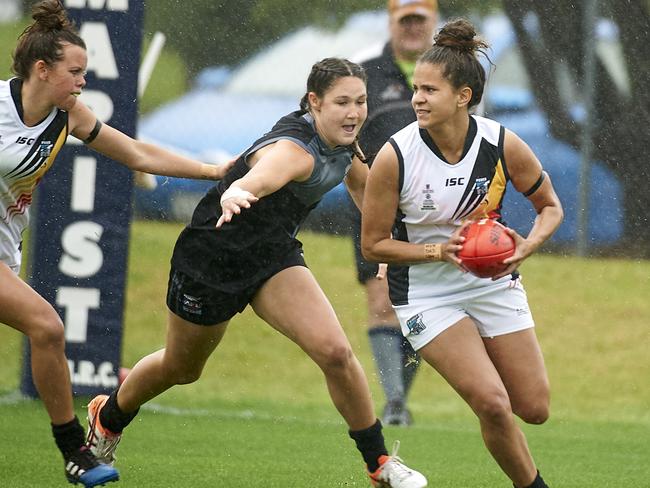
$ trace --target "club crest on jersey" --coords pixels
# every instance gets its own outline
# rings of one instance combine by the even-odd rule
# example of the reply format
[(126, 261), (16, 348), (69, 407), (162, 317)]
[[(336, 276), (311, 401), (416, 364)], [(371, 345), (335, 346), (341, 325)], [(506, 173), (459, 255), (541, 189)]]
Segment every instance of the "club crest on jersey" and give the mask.
[(424, 196), (420, 208), (420, 210), (424, 211), (428, 211), (437, 210), (438, 206), (432, 199), (432, 195), (435, 191), (431, 188), (430, 184), (426, 184), (424, 189), (421, 191)]
[(487, 178), (483, 177), (484, 178), (477, 178), (474, 187), (475, 192), (479, 195), (483, 195), (487, 194), (489, 186), (489, 181)]
[(39, 149), (38, 149), (40, 157), (45, 158), (49, 157), (51, 153), (53, 146), (53, 144), (49, 141), (42, 141), (39, 146)]
[(423, 321), (421, 312), (420, 313), (408, 319), (406, 324), (409, 330), (409, 335), (418, 335), (426, 329), (426, 326)]

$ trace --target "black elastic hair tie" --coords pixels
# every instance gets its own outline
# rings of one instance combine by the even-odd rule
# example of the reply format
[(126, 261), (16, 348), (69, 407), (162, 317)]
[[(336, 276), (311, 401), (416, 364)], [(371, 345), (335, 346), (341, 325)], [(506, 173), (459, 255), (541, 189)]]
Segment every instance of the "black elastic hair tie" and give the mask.
[(102, 126), (102, 123), (97, 119), (94, 127), (87, 138), (83, 140), (83, 144), (88, 144), (95, 140)]
[(544, 180), (546, 176), (546, 172), (542, 171), (540, 176), (538, 179), (531, 187), (528, 191), (522, 193), (523, 196), (527, 197), (531, 195), (540, 187)]

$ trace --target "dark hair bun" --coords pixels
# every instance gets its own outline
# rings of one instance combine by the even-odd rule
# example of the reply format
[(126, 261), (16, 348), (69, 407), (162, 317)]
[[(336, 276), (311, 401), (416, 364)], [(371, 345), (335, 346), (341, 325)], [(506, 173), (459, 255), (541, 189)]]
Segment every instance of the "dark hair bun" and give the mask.
[(463, 52), (472, 53), (488, 47), (487, 43), (478, 37), (474, 27), (468, 20), (462, 18), (449, 21), (439, 32), (434, 39), (434, 45), (456, 49)]
[(71, 23), (68, 18), (65, 10), (59, 1), (60, 0), (51, 0), (47, 1), (43, 1), (34, 6), (32, 13), (32, 17), (34, 20), (34, 28), (44, 31), (63, 30), (67, 29), (71, 27)]

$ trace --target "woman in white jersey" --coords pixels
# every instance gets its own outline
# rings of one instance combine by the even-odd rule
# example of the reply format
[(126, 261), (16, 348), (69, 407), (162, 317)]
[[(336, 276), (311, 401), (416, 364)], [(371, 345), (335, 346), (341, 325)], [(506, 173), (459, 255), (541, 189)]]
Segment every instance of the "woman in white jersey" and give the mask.
[[(486, 74), (475, 55), (488, 46), (476, 37), (474, 27), (464, 18), (447, 23), (436, 37), (434, 46), (417, 60), (412, 103), (418, 120), (395, 134), (378, 153), (370, 172), (363, 205), (362, 248), (367, 259), (389, 263), (388, 276), (391, 300), (404, 333), (424, 360), (436, 369), (461, 396), (478, 416), (485, 445), (515, 487), (546, 488), (528, 449), (524, 435), (514, 420), (514, 413), (527, 423), (542, 424), (549, 416), (549, 382), (526, 297), (517, 272), (518, 266), (555, 232), (563, 217), (561, 204), (538, 159), (521, 139), (494, 121), (469, 114), (469, 110), (481, 101)], [(527, 238), (509, 230), (517, 245), (515, 254), (506, 261), (509, 269), (492, 279), (478, 278), (464, 271), (456, 254), (462, 247), (461, 229), (465, 220), (486, 217), (498, 219), (507, 181), (528, 198), (538, 215)]]
[(20, 37), (14, 53), (13, 70), (17, 77), (0, 82), (0, 321), (28, 336), (31, 348), (31, 366), (35, 385), (49, 415), (56, 444), (63, 454), (68, 481), (91, 487), (118, 479), (118, 472), (112, 467), (99, 463), (84, 445), (84, 431), (73, 411), (70, 376), (64, 349), (65, 344), (63, 324), (54, 308), (18, 277), (21, 259), (20, 249), (22, 234), (28, 223), (28, 212), (34, 188), (50, 167), (69, 133), (81, 139), (93, 149), (134, 169), (157, 174), (185, 177), (220, 179), (228, 167), (206, 165), (135, 140), (106, 125), (102, 125), (85, 105), (76, 99), (84, 87), (87, 58), (85, 45), (74, 29), (58, 0), (42, 1), (33, 8), (33, 22)]

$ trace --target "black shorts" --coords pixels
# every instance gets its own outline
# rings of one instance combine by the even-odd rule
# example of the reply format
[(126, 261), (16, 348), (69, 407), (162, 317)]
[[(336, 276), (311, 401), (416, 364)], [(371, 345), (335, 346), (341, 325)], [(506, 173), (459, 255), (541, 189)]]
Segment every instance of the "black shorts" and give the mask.
[(269, 275), (245, 288), (233, 293), (226, 292), (198, 281), (188, 274), (171, 266), (167, 296), (167, 305), (170, 311), (187, 321), (199, 325), (215, 325), (229, 320), (235, 315), (242, 312), (252, 300), (258, 291), (268, 279), (282, 270), (294, 266), (306, 266), (301, 250), (297, 249), (285, 257), (287, 258), (275, 266)]
[(353, 210), (352, 227), (353, 243), (356, 267), (357, 271), (357, 278), (360, 283), (364, 284), (371, 279), (376, 277), (378, 270), (378, 264), (366, 261), (363, 257), (361, 251), (360, 235), (361, 233), (361, 214), (355, 207)]

